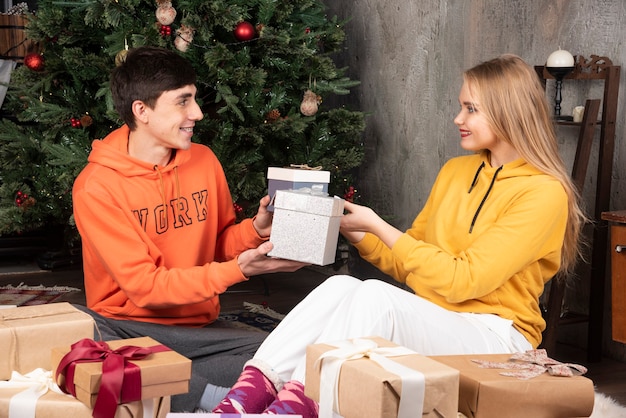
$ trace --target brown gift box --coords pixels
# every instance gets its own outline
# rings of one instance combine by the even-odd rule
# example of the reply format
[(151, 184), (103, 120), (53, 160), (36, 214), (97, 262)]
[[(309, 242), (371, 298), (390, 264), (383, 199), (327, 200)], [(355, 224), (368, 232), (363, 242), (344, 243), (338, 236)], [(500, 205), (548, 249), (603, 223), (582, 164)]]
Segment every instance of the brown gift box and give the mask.
[(459, 402), (459, 411), (469, 418), (489, 418), (506, 416), (508, 418), (529, 418), (587, 417), (592, 413), (594, 402), (594, 389), (593, 382), (584, 376), (562, 377), (549, 375), (547, 372), (539, 376), (526, 380), (500, 375), (505, 369), (494, 369), (482, 368), (471, 360), (483, 360), (497, 362), (507, 362), (512, 354), (492, 354), (485, 355), (430, 356), (435, 360), (460, 371)]
[[(35, 413), (35, 417), (48, 418), (92, 418), (92, 409), (91, 409), (70, 395), (59, 394), (55, 392), (49, 391), (37, 400)], [(168, 397), (154, 399), (154, 414), (150, 417), (144, 416), (143, 403), (152, 400), (144, 401), (139, 401), (123, 404), (118, 406), (116, 411), (115, 418), (165, 418), (170, 410), (170, 398)], [(4, 388), (0, 390), (0, 417), (9, 417), (9, 404), (12, 397), (25, 389), (21, 388), (10, 389)]]
[[(345, 361), (341, 367), (338, 390), (340, 414), (345, 418), (361, 418), (365, 417), (388, 418), (397, 417), (402, 383), (400, 377), (384, 369), (372, 360), (365, 358)], [(422, 417), (457, 417), (459, 371), (421, 355), (409, 355), (389, 357), (389, 359), (402, 365), (421, 372), (425, 375), (425, 394)], [(324, 353), (337, 347), (326, 344), (315, 344), (307, 346), (306, 357), (305, 395), (318, 402), (320, 394), (320, 371), (314, 367), (316, 360)], [(397, 347), (396, 344), (378, 337), (366, 337), (377, 343), (379, 347)]]
[(91, 316), (75, 308), (71, 304), (63, 302), (33, 306), (27, 306), (0, 310), (0, 363), (0, 380), (10, 380), (12, 370), (23, 374), (28, 373), (37, 368), (51, 370), (50, 352), (52, 348), (64, 345), (69, 345), (83, 338), (94, 338), (94, 322)]
[[(141, 360), (133, 360), (129, 362), (140, 367), (141, 383), (142, 381), (141, 399), (147, 399), (185, 393), (189, 391), (189, 382), (191, 375), (191, 360), (172, 350), (154, 353)], [(76, 398), (91, 408), (94, 407), (100, 385), (102, 374), (102, 362), (97, 362), (76, 363), (74, 375), (74, 383), (76, 391)], [(110, 341), (106, 342), (111, 349), (117, 349), (124, 346), (151, 347), (161, 344), (149, 337), (136, 338)], [(52, 349), (52, 361), (54, 374), (62, 359), (70, 350), (69, 346)], [(63, 386), (64, 382), (60, 381), (58, 386)]]

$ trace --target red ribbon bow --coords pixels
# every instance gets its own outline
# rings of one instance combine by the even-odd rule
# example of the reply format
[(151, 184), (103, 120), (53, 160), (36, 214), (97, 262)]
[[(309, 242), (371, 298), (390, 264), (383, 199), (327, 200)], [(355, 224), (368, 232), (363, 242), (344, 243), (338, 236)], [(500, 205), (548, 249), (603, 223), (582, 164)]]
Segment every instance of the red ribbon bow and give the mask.
[(124, 346), (114, 350), (110, 348), (106, 342), (83, 339), (71, 346), (70, 352), (63, 357), (56, 370), (55, 379), (57, 383), (59, 375), (65, 375), (65, 385), (58, 385), (63, 391), (76, 396), (74, 377), (75, 368), (78, 363), (97, 362), (102, 362), (102, 376), (100, 386), (93, 411), (93, 418), (114, 418), (118, 404), (141, 400), (141, 378), (140, 367), (130, 362), (132, 360), (139, 360), (144, 359), (153, 353), (171, 350), (167, 347), (162, 345), (150, 347)]

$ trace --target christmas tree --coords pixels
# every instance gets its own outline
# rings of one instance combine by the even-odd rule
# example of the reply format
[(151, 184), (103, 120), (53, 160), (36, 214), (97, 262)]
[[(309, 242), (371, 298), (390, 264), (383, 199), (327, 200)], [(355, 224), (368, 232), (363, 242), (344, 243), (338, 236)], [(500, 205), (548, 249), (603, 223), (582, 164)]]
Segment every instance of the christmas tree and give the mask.
[(198, 74), (198, 100), (206, 117), (196, 125), (194, 140), (210, 146), (223, 164), (231, 189), (235, 207), (241, 217), (254, 214), (260, 198), (267, 193), (266, 177), (267, 167), (303, 164), (331, 171), (330, 194), (352, 198), (354, 193), (351, 173), (361, 164), (363, 156), (361, 137), (364, 126), (364, 113), (341, 106), (330, 106), (336, 96), (347, 94), (358, 82), (346, 76), (346, 69), (336, 67), (332, 57), (343, 45), (345, 34), (336, 17), (328, 17), (324, 6), (319, 0), (175, 0), (175, 4), (164, 0), (92, 0), (68, 1), (40, 0), (35, 11), (28, 14), (27, 37), (38, 44), (38, 51), (28, 53), (12, 75), (3, 110), (15, 117), (0, 122), (0, 235), (20, 233), (54, 225), (72, 225), (71, 189), (74, 179), (86, 163), (93, 139), (102, 138), (122, 123), (113, 108), (108, 85), (110, 70), (123, 59), (128, 48), (146, 45), (159, 46), (176, 50), (192, 62)]

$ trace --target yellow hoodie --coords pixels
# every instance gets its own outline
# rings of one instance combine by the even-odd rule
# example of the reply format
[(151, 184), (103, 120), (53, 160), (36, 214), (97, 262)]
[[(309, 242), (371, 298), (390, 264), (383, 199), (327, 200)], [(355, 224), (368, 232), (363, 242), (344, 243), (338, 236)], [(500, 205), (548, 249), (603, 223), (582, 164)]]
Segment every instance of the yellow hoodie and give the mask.
[(567, 218), (568, 203), (566, 193), (559, 181), (541, 172), (520, 159), (496, 168), (491, 167), (485, 153), (451, 159), (440, 171), (426, 203), (408, 231), (389, 249), (374, 235), (368, 234), (356, 245), (362, 257), (399, 281), (406, 284), (418, 295), (452, 311), (495, 314), (513, 321), (515, 327), (536, 347), (541, 342), (541, 334), (545, 326), (538, 303), (545, 283), (558, 271)]
[(87, 165), (76, 179), (73, 189), (74, 216), (82, 241), (86, 297), (88, 307), (106, 317), (187, 326), (203, 326), (216, 320), (220, 308), (218, 296), (230, 286), (246, 279), (238, 267), (236, 257), (244, 250), (256, 247), (265, 240), (256, 233), (250, 218), (236, 225), (232, 200), (221, 165), (212, 151), (207, 147), (194, 143), (189, 150), (177, 150), (172, 161), (166, 167), (157, 167), (129, 156), (127, 152), (129, 129), (125, 125), (101, 140), (94, 141)]

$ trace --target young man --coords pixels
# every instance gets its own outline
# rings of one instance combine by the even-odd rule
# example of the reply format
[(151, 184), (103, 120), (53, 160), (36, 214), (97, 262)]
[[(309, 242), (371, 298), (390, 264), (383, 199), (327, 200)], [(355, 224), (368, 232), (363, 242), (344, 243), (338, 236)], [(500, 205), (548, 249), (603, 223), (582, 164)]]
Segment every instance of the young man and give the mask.
[(196, 74), (191, 64), (175, 52), (154, 47), (141, 47), (130, 51), (124, 62), (112, 71), (111, 90), (116, 109), (125, 124), (102, 140), (94, 141), (87, 165), (75, 181), (73, 191), (74, 216), (82, 241), (87, 311), (94, 316), (103, 340), (149, 336), (194, 361), (189, 394), (172, 397), (172, 411), (194, 411), (207, 383), (228, 387), (235, 381), (246, 361), (250, 359), (266, 334), (223, 328), (216, 320), (220, 311), (219, 296), (230, 286), (262, 273), (298, 270), (302, 263), (266, 257), (272, 246), (268, 241), (272, 218), (267, 209), (269, 195), (262, 199), (256, 216), (236, 224), (232, 200), (222, 167), (210, 148), (191, 142), (195, 123), (204, 117), (195, 99)]

